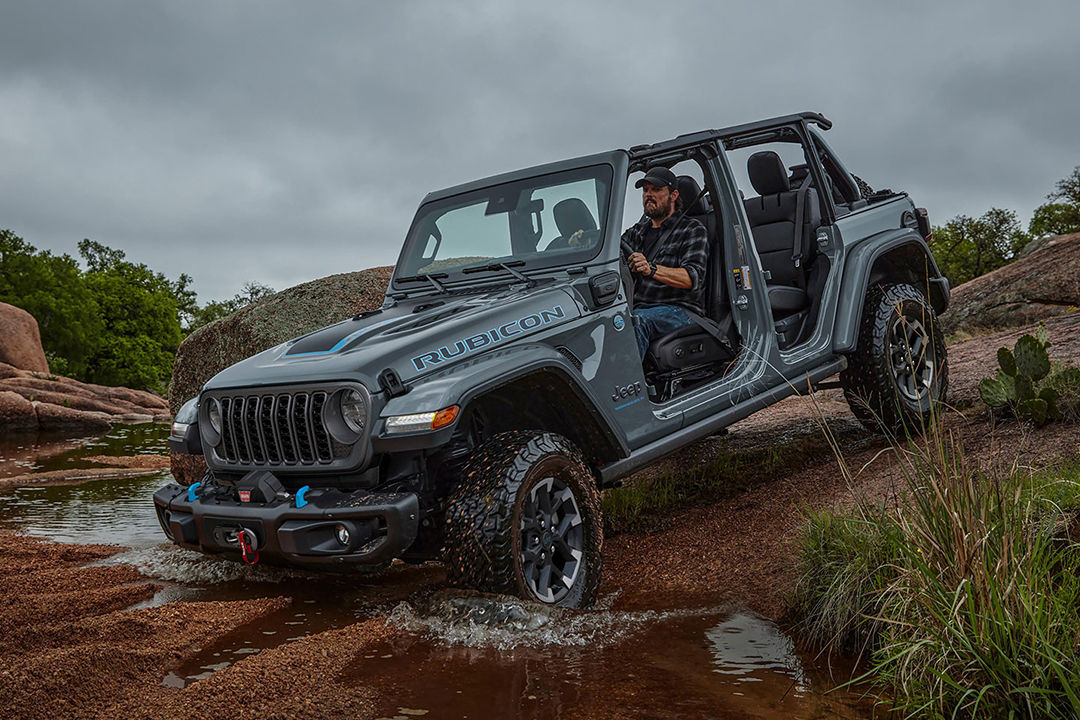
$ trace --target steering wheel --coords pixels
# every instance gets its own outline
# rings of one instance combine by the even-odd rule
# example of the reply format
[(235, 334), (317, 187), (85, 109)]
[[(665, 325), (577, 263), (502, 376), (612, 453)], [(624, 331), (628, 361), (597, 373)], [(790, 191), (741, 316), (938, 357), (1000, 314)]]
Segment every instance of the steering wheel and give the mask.
[(581, 229), (572, 234), (568, 246), (574, 248), (585, 248), (593, 246), (600, 237), (600, 231), (597, 229), (589, 230)]

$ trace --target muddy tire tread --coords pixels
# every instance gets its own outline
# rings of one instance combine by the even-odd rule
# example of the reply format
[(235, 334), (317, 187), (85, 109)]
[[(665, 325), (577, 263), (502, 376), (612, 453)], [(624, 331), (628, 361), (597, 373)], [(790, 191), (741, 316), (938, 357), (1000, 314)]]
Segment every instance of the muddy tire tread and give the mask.
[(586, 531), (583, 589), (574, 599), (574, 606), (586, 607), (594, 600), (602, 565), (602, 525), (600, 517), (600, 495), (593, 477), (576, 447), (564, 437), (550, 432), (513, 431), (497, 434), (475, 450), (463, 468), (460, 481), (449, 498), (446, 516), (446, 539), (444, 557), (450, 584), (482, 591), (526, 596), (515, 568), (514, 537), (518, 531), (513, 520), (518, 493), (534, 465), (549, 455), (561, 455), (567, 458), (580, 481), (573, 488), (581, 512), (591, 524)]
[(885, 346), (895, 309), (909, 302), (919, 303), (931, 325), (935, 347), (938, 353), (936, 403), (944, 402), (948, 384), (948, 366), (944, 337), (935, 313), (924, 295), (918, 288), (906, 283), (876, 284), (867, 292), (855, 350), (847, 355), (848, 366), (839, 376), (846, 400), (853, 414), (867, 429), (878, 432), (900, 433), (905, 430), (919, 432), (925, 423), (927, 416), (912, 409), (902, 413), (896, 402), (897, 394), (887, 352), (876, 352)]

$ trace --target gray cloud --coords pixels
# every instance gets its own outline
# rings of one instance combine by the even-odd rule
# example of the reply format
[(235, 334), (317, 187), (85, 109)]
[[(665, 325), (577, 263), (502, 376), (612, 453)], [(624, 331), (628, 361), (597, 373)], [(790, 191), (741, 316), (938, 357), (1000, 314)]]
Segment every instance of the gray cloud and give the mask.
[(1073, 129), (1080, 114), (1080, 54), (1073, 36), (1080, 12), (1075, 3), (1044, 3), (1022, 9), (1006, 2), (889, 6), (839, 2), (760, 4), (747, 8), (709, 3), (518, 4), (493, 2), (424, 3), (146, 2), (21, 3), (0, 13), (0, 222), (38, 246), (69, 253), (83, 236), (100, 240), (172, 276), (190, 273), (203, 300), (231, 295), (248, 279), (282, 287), (334, 272), (392, 263), (416, 204), (431, 189), (519, 167), (804, 109), (819, 109), (836, 122), (828, 140), (856, 172), (875, 185), (907, 189), (938, 221), (1003, 205), (1027, 215), (1080, 159), (1080, 141)]

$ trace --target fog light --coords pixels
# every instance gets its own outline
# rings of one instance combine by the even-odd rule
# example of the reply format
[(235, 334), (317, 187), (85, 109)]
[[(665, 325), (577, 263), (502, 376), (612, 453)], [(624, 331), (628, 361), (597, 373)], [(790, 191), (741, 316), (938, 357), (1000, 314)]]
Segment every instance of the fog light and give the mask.
[(350, 534), (347, 528), (343, 525), (339, 524), (336, 528), (336, 536), (339, 543), (344, 546), (348, 546), (350, 539)]

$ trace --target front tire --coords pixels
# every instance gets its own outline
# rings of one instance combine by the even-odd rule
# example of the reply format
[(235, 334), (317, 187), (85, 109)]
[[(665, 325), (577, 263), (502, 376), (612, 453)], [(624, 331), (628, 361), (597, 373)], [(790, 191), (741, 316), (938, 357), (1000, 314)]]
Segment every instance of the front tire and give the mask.
[(853, 413), (868, 429), (892, 433), (921, 432), (930, 420), (935, 404), (945, 402), (948, 380), (947, 354), (943, 335), (933, 308), (919, 289), (909, 284), (896, 283), (874, 286), (867, 295), (855, 351), (848, 355), (848, 368), (839, 375), (845, 396)]
[(599, 493), (592, 474), (585, 465), (578, 450), (564, 437), (551, 433), (516, 431), (495, 435), (475, 451), (463, 469), (461, 481), (453, 493), (447, 509), (445, 559), (451, 584), (484, 591), (512, 594), (531, 601), (573, 608), (587, 607), (594, 602), (601, 572), (602, 530)]

